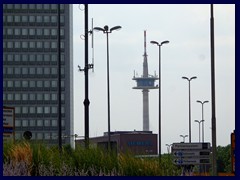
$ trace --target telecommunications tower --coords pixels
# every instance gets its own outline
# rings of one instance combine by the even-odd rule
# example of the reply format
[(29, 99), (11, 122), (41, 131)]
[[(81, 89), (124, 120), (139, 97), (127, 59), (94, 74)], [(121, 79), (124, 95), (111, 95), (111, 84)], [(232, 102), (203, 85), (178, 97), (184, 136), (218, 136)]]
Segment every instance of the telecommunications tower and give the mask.
[(139, 77), (135, 75), (135, 70), (133, 80), (135, 80), (137, 82), (137, 86), (132, 88), (135, 89), (142, 89), (143, 95), (143, 131), (149, 131), (149, 97), (148, 92), (149, 94), (149, 89), (158, 89), (158, 86), (155, 85), (155, 81), (159, 79), (156, 74), (154, 75), (149, 75), (148, 72), (148, 65), (146, 49), (146, 31), (144, 31), (144, 53), (143, 58), (144, 56), (143, 63), (143, 75)]

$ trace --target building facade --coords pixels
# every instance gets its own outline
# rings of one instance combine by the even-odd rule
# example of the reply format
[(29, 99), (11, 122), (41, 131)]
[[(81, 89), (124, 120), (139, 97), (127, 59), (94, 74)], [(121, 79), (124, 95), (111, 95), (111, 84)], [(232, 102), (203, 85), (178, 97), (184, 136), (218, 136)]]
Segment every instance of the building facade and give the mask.
[[(15, 139), (21, 139), (25, 131), (32, 131), (32, 140), (43, 140), (50, 144), (58, 144), (58, 124), (59, 100), (61, 103), (61, 119), (63, 140), (63, 144), (69, 144), (73, 145), (73, 70), (73, 42), (72, 5), (64, 4), (3, 4), (3, 106), (15, 107)], [(60, 87), (58, 88), (61, 83), (61, 101), (58, 95)], [(59, 64), (62, 71), (59, 73)], [(58, 62), (60, 56), (61, 63)], [(59, 77), (61, 82), (59, 84)]]
[[(111, 138), (111, 149), (117, 152), (118, 153), (131, 153), (134, 155), (157, 155), (158, 151), (157, 150), (157, 134), (153, 134), (152, 131), (117, 131), (113, 132), (110, 132)], [(93, 146), (105, 149), (109, 148), (108, 147), (108, 134), (106, 131), (103, 136), (95, 137), (90, 138), (90, 145)], [(76, 144), (80, 144), (80, 145), (84, 146), (84, 140), (76, 140)]]

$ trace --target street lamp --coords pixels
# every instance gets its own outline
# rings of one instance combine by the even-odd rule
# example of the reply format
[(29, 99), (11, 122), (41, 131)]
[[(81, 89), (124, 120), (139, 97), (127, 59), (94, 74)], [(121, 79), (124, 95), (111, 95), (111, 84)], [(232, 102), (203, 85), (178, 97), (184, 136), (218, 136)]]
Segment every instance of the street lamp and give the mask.
[(181, 77), (184, 79), (188, 80), (189, 84), (189, 143), (191, 143), (191, 103), (190, 88), (190, 81), (197, 78), (196, 76), (192, 77), (190, 79), (186, 77)]
[(200, 142), (200, 123), (203, 123), (205, 121), (203, 120), (202, 120), (198, 121), (200, 120), (195, 120), (195, 122), (199, 123), (199, 144)]
[(108, 34), (115, 30), (120, 30), (121, 28), (121, 26), (115, 26), (109, 29), (109, 28), (106, 24), (103, 28), (99, 27), (95, 27), (94, 30), (98, 31), (102, 31), (105, 35), (106, 33), (107, 41), (107, 89), (108, 105), (108, 150), (110, 150), (110, 93), (109, 86), (110, 88), (109, 81), (109, 45)]
[(183, 138), (183, 143), (185, 143), (185, 138), (189, 136), (187, 135), (181, 135), (179, 136)]
[(168, 155), (170, 152), (170, 147), (173, 145), (171, 144), (165, 144), (167, 147)]
[[(204, 103), (208, 103), (210, 101), (203, 101), (203, 102), (199, 100), (198, 100), (195, 102), (201, 103), (202, 107), (202, 120), (204, 120), (204, 109), (203, 107)], [(202, 142), (204, 142), (204, 121), (202, 123)]]
[(161, 160), (161, 47), (164, 43), (165, 44), (169, 43), (169, 41), (164, 41), (159, 44), (158, 42), (154, 41), (150, 41), (150, 43), (155, 44), (159, 47), (159, 163)]

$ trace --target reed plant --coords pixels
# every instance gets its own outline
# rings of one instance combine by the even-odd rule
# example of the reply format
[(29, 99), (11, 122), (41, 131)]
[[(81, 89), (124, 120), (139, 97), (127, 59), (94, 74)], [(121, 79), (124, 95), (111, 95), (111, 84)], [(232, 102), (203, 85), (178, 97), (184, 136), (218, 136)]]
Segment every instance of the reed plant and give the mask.
[(148, 159), (136, 158), (131, 153), (119, 154), (115, 152), (110, 152), (102, 149), (91, 147), (88, 150), (78, 145), (75, 150), (68, 146), (64, 146), (60, 154), (59, 150), (57, 146), (48, 146), (44, 143), (34, 142), (36, 143), (23, 141), (15, 144), (12, 143), (4, 144), (4, 160), (3, 169), (4, 175), (11, 175), (12, 170), (12, 175), (20, 175), (43, 176), (168, 176), (179, 175), (180, 171), (172, 162), (168, 157), (163, 156), (160, 165), (157, 159)]

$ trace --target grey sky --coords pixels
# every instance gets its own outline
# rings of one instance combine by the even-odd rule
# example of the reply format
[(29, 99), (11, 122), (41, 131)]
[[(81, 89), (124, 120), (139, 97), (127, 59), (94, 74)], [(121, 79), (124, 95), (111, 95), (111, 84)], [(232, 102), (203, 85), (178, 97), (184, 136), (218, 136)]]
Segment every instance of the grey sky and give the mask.
[[(165, 144), (182, 141), (180, 134), (188, 134), (188, 82), (180, 77), (185, 76), (198, 76), (195, 80), (191, 81), (192, 126), (192, 142), (198, 142), (198, 124), (193, 120), (201, 120), (201, 105), (195, 100), (209, 100), (210, 102), (204, 105), (204, 137), (205, 141), (211, 142), (211, 92), (210, 49), (210, 5), (159, 4), (151, 5), (143, 4), (119, 5), (97, 4), (99, 5), (89, 4), (89, 28), (91, 28), (91, 18), (94, 18), (94, 26), (102, 27), (106, 24), (110, 27), (121, 25), (122, 29), (109, 34), (110, 66), (111, 124), (111, 131), (130, 130), (142, 130), (142, 91), (131, 89), (137, 84), (132, 79), (134, 70), (142, 76), (142, 68), (144, 48), (144, 30), (147, 30), (147, 47), (149, 74), (158, 73), (158, 47), (150, 44), (150, 40), (159, 41), (170, 40), (169, 44), (162, 46), (161, 56), (162, 62), (162, 153), (167, 151)], [(216, 104), (217, 134), (217, 145), (225, 145), (230, 144), (230, 134), (235, 128), (235, 5), (214, 5), (215, 35)], [(90, 137), (102, 135), (107, 129), (107, 103), (106, 64), (106, 35), (101, 32), (94, 32), (94, 39), (95, 73), (90, 72), (89, 84), (90, 114)], [(79, 36), (84, 33), (84, 11), (79, 10), (77, 3), (73, 11), (74, 35), (74, 131), (79, 135), (84, 135), (84, 73), (78, 72), (77, 65), (84, 66), (84, 42)], [(149, 94), (149, 100), (150, 128), (154, 133), (158, 133), (158, 90), (151, 90)], [(89, 60), (91, 64), (92, 53), (89, 45)], [(190, 141), (186, 137), (186, 142)]]

